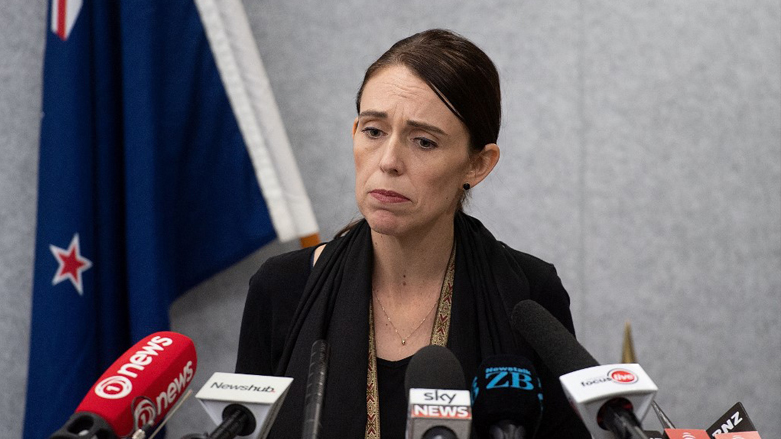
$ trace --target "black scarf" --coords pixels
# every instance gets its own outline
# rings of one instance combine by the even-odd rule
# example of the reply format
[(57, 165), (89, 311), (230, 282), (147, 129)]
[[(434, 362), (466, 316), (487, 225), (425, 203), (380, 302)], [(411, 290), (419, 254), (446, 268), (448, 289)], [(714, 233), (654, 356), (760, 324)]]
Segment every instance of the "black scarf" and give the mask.
[[(334, 240), (326, 246), (310, 276), (295, 315), (276, 374), (295, 378), (272, 430), (272, 437), (300, 437), (306, 381), (312, 343), (317, 339), (326, 338), (331, 348), (322, 420), (322, 438), (364, 438), (366, 422), (366, 381), (368, 358), (369, 306), (371, 299), (371, 282), (373, 254), (370, 228), (364, 219), (343, 237)], [(461, 361), (467, 381), (473, 377), (483, 358), (500, 353), (515, 353), (531, 357), (532, 352), (512, 329), (510, 316), (514, 305), (529, 296), (528, 280), (508, 249), (500, 242), (476, 219), (462, 213), (456, 213), (455, 220), (456, 260), (452, 310), (448, 347)]]

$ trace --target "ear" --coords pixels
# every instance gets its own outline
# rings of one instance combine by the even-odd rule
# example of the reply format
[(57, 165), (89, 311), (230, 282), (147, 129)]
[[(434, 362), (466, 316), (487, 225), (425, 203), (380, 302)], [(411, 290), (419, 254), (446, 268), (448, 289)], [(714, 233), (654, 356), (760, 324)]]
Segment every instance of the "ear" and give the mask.
[(356, 118), (354, 121), (352, 128), (352, 137), (354, 138), (356, 133), (359, 121), (357, 117)]
[(487, 177), (494, 168), (500, 157), (500, 148), (494, 143), (486, 145), (479, 153), (471, 157), (470, 169), (467, 178), (467, 182), (473, 187), (482, 181), (486, 177)]

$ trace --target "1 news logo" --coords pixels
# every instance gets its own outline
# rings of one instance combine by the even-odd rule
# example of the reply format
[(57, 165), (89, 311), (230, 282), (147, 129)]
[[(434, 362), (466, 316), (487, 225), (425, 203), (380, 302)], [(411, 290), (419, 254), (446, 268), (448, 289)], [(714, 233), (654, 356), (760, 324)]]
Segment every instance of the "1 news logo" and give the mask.
[(128, 378), (121, 376), (111, 376), (97, 383), (95, 389), (95, 393), (100, 397), (106, 399), (120, 399), (130, 394), (132, 390), (132, 384)]
[(152, 400), (146, 397), (142, 397), (133, 410), (134, 422), (135, 428), (138, 429), (146, 425), (153, 424), (155, 419), (157, 418), (157, 409)]
[[(94, 392), (98, 397), (108, 400), (119, 400), (126, 397), (132, 393), (134, 380), (141, 382), (149, 379), (151, 372), (145, 372), (155, 360), (165, 354), (167, 348), (175, 344), (174, 338), (157, 335), (152, 337), (131, 354), (129, 352), (118, 360), (118, 364), (126, 355), (126, 360), (118, 365), (111, 376), (105, 378), (95, 385)], [(157, 417), (161, 413), (175, 402), (193, 379), (195, 371), (195, 365), (193, 361), (188, 361), (178, 375), (174, 375), (171, 381), (156, 396), (154, 400), (148, 397), (136, 398), (132, 401), (133, 423), (136, 429), (153, 422)]]
[[(95, 387), (95, 394), (101, 398), (114, 400), (123, 398), (131, 393), (133, 386), (130, 380), (138, 378), (138, 373), (144, 371), (165, 348), (173, 344), (173, 340), (167, 337), (155, 336), (131, 356), (126, 363), (122, 364), (116, 372), (117, 375), (107, 377), (98, 383)], [(190, 380), (192, 377), (192, 371), (190, 371)]]

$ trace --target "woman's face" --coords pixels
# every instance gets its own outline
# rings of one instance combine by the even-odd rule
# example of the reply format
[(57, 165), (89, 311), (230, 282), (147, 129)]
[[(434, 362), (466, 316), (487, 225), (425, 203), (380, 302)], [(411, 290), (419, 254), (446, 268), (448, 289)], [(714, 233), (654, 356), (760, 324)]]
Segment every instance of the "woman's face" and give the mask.
[(376, 233), (398, 236), (426, 232), (438, 227), (452, 227), (452, 219), (463, 190), (462, 185), (469, 180), (470, 169), (469, 136), (465, 125), (449, 110), (428, 85), (403, 66), (390, 66), (379, 71), (365, 84), (360, 103), (360, 112), (353, 127), (354, 155), (356, 174), (356, 200), (361, 212)]

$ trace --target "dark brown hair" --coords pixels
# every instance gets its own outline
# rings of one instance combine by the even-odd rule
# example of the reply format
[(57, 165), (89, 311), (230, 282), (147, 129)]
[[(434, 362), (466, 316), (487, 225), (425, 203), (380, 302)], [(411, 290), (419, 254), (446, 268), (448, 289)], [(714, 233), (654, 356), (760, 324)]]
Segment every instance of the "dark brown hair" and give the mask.
[[(400, 65), (408, 68), (429, 85), (450, 111), (464, 123), (470, 136), (470, 153), (479, 153), (487, 144), (496, 143), (501, 125), (501, 93), (498, 73), (492, 61), (483, 51), (470, 41), (452, 31), (440, 29), (431, 29), (413, 35), (397, 42), (368, 68), (356, 97), (356, 109), (360, 114), (360, 103), (363, 90), (367, 82), (383, 68)], [(360, 220), (355, 220), (336, 233), (335, 237), (342, 236), (351, 230)], [(461, 210), (468, 194), (465, 189), (457, 209)]]
[(465, 38), (449, 30), (431, 29), (413, 35), (397, 42), (368, 68), (356, 97), (356, 107), (359, 114), (361, 96), (366, 83), (376, 73), (386, 67), (397, 65), (402, 65), (410, 69), (422, 80), (427, 83), (445, 104), (466, 126), (470, 136), (470, 147), (472, 152), (480, 152), (488, 143), (496, 143), (501, 125), (501, 96), (498, 72), (490, 59), (481, 49)]

